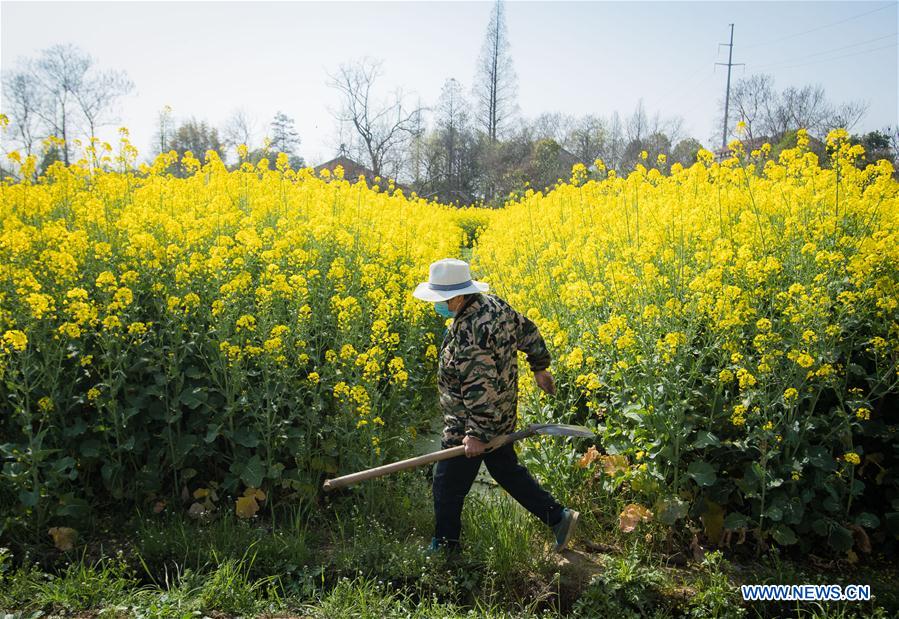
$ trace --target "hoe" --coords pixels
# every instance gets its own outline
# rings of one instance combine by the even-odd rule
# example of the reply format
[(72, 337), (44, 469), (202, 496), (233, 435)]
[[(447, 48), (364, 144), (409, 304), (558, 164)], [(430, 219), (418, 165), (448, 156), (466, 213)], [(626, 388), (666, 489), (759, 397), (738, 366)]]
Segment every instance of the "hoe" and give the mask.
[[(370, 469), (332, 479), (325, 480), (323, 487), (325, 491), (329, 491), (388, 474), (463, 455), (465, 447), (460, 445)], [(485, 453), (511, 443), (537, 434), (555, 436), (586, 437), (594, 437), (594, 432), (583, 426), (556, 424), (531, 424), (525, 429), (512, 433), (498, 436), (487, 444)]]

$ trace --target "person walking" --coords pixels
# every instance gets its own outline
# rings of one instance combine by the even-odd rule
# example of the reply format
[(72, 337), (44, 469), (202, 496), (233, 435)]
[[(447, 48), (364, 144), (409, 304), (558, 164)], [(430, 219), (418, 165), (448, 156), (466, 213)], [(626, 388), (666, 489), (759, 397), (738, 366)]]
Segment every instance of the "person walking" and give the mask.
[(488, 294), (489, 284), (471, 279), (469, 264), (461, 260), (444, 259), (430, 264), (429, 280), (418, 285), (413, 293), (414, 298), (433, 303), (437, 314), (454, 320), (443, 336), (438, 359), (438, 392), (445, 425), (441, 442), (443, 449), (464, 444), (465, 455), (437, 462), (433, 478), (435, 533), (429, 550), (459, 551), (463, 504), (483, 461), (492, 477), (520, 504), (553, 530), (556, 541), (553, 550), (562, 551), (571, 539), (579, 513), (563, 506), (534, 479), (518, 460), (512, 443), (487, 451), (487, 444), (497, 436), (514, 432), (517, 421), (518, 381), (518, 350), (524, 352), (538, 388), (549, 394), (556, 393), (553, 378), (548, 369), (551, 358), (543, 338), (535, 324), (496, 295)]

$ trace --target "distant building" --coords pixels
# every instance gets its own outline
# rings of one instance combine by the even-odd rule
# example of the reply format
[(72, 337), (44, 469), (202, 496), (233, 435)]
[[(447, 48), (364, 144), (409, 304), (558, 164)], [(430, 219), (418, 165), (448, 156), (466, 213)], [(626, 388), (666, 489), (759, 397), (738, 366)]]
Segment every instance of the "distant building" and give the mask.
[(573, 166), (578, 163), (582, 163), (585, 165), (592, 165), (594, 162), (586, 162), (582, 161), (574, 154), (563, 147), (561, 147), (559, 151), (559, 162), (562, 168), (570, 171)]
[[(336, 168), (340, 165), (343, 169), (343, 174), (344, 178), (351, 182), (355, 182), (361, 174), (364, 176), (369, 186), (374, 185), (376, 175), (373, 170), (353, 160), (345, 155), (338, 155), (337, 157), (314, 167), (315, 174), (319, 177), (322, 170), (327, 169), (333, 174)], [(404, 195), (409, 196), (412, 192), (411, 188), (394, 180), (394, 184), (395, 188), (402, 190)], [(386, 189), (388, 183), (390, 179), (382, 175), (382, 180), (379, 184), (382, 189)]]
[(367, 181), (373, 185), (375, 174), (371, 169), (355, 161), (344, 155), (340, 155), (333, 159), (318, 165), (314, 167), (315, 174), (320, 176), (320, 172), (324, 169), (328, 169), (333, 174), (338, 165), (343, 168), (343, 174), (346, 179), (353, 181), (357, 179), (360, 174), (365, 176)]

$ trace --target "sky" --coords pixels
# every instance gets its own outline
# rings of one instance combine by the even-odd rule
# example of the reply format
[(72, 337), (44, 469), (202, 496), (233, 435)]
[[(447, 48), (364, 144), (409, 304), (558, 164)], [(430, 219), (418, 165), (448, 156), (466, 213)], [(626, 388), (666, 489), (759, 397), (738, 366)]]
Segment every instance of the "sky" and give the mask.
[[(277, 110), (294, 118), (301, 141), (299, 152), (312, 166), (335, 156), (339, 140), (333, 114), (339, 106), (339, 94), (326, 83), (341, 64), (367, 57), (382, 61), (383, 74), (374, 87), (384, 97), (400, 86), (411, 104), (435, 105), (446, 78), (457, 78), (469, 92), (492, 5), (484, 2), (1, 2), (0, 7), (0, 64), (5, 72), (52, 44), (72, 42), (94, 57), (99, 67), (125, 70), (136, 88), (118, 104), (117, 122), (100, 134), (112, 140), (117, 126), (129, 127), (134, 144), (148, 156), (159, 110), (169, 104), (177, 121), (194, 117), (221, 127), (238, 107), (257, 122), (260, 139)], [(711, 146), (720, 142), (719, 111), (727, 76), (727, 46), (731, 23), (735, 24), (733, 56), (733, 80), (757, 73), (772, 74), (776, 86), (821, 84), (831, 101), (865, 100), (870, 106), (856, 133), (897, 124), (897, 2), (531, 2), (508, 0), (506, 6), (508, 37), (517, 79), (520, 114), (528, 119), (553, 110), (572, 114), (629, 115), (641, 98), (648, 113), (682, 117), (686, 133)]]

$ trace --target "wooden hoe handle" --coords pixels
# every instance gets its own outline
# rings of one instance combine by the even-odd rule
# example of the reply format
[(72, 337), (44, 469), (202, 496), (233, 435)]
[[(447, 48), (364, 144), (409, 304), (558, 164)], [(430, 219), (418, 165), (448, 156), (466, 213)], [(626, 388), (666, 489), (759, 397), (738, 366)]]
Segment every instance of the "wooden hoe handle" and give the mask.
[[(324, 491), (329, 491), (354, 484), (359, 482), (438, 461), (464, 455), (466, 446), (460, 445), (385, 465), (332, 479), (326, 480), (323, 485)], [(487, 444), (485, 452), (490, 451), (530, 434), (528, 430), (511, 434), (498, 436)]]

